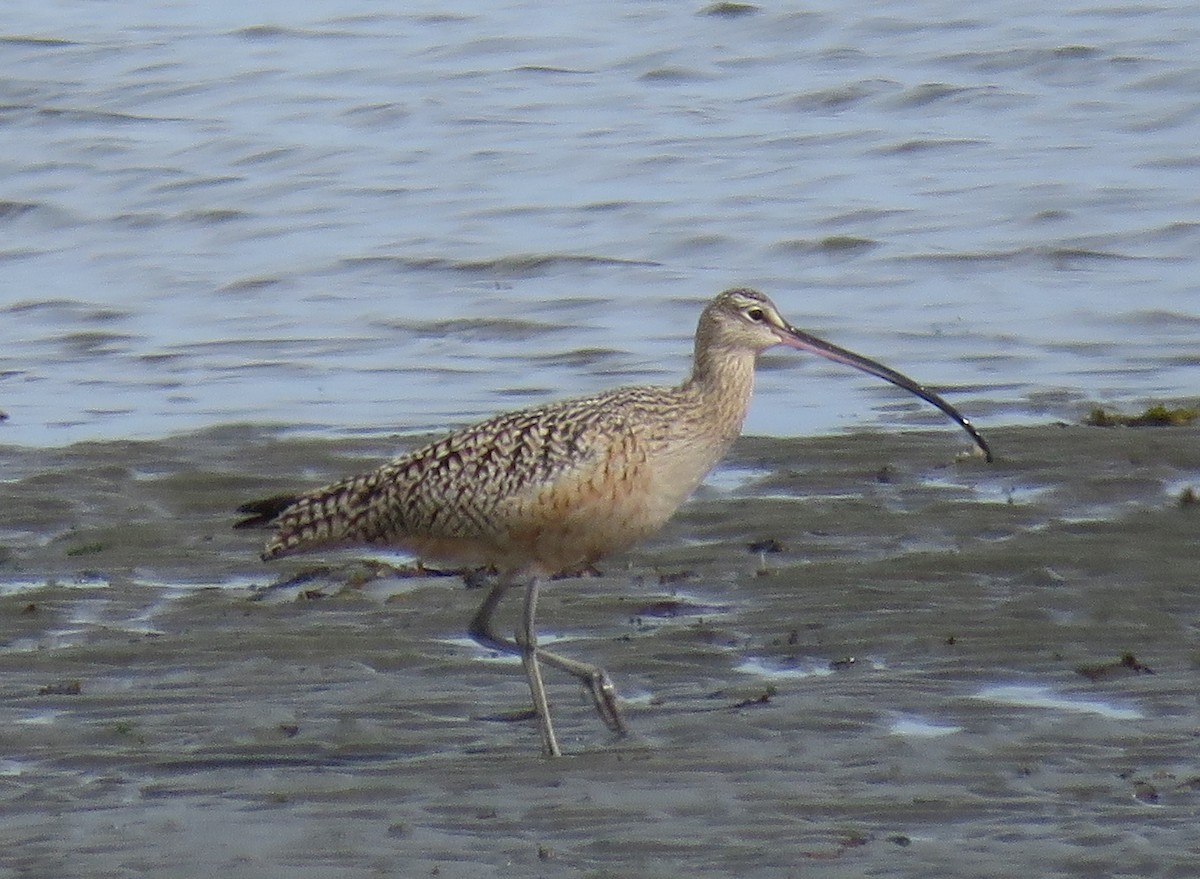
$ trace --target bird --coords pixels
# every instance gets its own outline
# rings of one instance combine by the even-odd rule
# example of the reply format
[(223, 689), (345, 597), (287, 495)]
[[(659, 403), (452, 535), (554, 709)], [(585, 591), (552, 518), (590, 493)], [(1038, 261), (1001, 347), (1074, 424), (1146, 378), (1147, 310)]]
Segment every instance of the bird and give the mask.
[[(372, 470), (302, 494), (275, 496), (241, 505), (237, 528), (274, 528), (261, 554), (264, 561), (314, 551), (359, 546), (379, 546), (408, 551), (423, 560), (494, 569), (498, 575), (468, 626), (469, 635), (484, 648), (521, 657), (545, 755), (558, 757), (562, 752), (552, 721), (541, 670), (543, 664), (579, 678), (590, 695), (600, 719), (616, 735), (628, 732), (613, 681), (602, 668), (538, 647), (535, 619), (540, 586), (548, 577), (588, 568), (603, 557), (629, 549), (659, 530), (693, 492), (739, 436), (751, 400), (757, 357), (776, 345), (809, 352), (879, 377), (932, 404), (963, 427), (989, 463), (993, 453), (977, 428), (937, 394), (887, 366), (809, 334), (789, 324), (768, 296), (747, 287), (722, 291), (702, 309), (696, 332), (691, 373), (676, 386), (631, 386), (505, 413), (460, 429)], [(517, 584), (524, 584), (523, 609), (514, 639), (496, 633), (491, 618), (504, 597)]]

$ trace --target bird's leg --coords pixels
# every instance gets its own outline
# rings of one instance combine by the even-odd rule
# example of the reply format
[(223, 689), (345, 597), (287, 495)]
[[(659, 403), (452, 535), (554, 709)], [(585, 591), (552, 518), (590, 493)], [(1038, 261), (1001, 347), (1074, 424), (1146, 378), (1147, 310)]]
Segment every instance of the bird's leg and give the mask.
[(612, 732), (623, 735), (628, 732), (617, 704), (617, 691), (606, 671), (599, 667), (539, 649), (537, 654), (546, 664), (564, 671), (576, 677), (584, 684), (592, 698), (597, 712), (602, 721)]
[(514, 581), (512, 574), (504, 574), (493, 586), (470, 623), (468, 632), (474, 640), (484, 646), (501, 652), (520, 655), (526, 671), (545, 752), (552, 757), (561, 755), (550, 717), (548, 703), (539, 666), (535, 621), (538, 581), (536, 577), (531, 578), (527, 587), (522, 625), (517, 640), (513, 641), (498, 636), (492, 629), (491, 619), (497, 606)]
[(517, 642), (520, 646), (522, 662), (525, 668), (539, 724), (544, 752), (549, 756), (562, 756), (553, 728), (547, 699), (538, 661), (537, 638), (535, 622), (539, 579), (533, 576), (527, 584), (521, 625), (517, 633)]
[(504, 573), (492, 586), (483, 602), (469, 624), (468, 631), (469, 636), (482, 646), (505, 653), (520, 654), (520, 646), (498, 636), (492, 631), (491, 618), (500, 601), (513, 582), (513, 575)]
[[(616, 689), (607, 673), (601, 668), (556, 654), (538, 647), (536, 651), (539, 659), (546, 664), (566, 672), (579, 679), (587, 688), (602, 722), (612, 731), (621, 735), (626, 734), (627, 729), (618, 708)], [(492, 629), (491, 618), (502, 597), (514, 581), (512, 575), (504, 575), (492, 588), (470, 623), (469, 634), (479, 645), (505, 653), (523, 656), (523, 650), (520, 644), (497, 635)]]

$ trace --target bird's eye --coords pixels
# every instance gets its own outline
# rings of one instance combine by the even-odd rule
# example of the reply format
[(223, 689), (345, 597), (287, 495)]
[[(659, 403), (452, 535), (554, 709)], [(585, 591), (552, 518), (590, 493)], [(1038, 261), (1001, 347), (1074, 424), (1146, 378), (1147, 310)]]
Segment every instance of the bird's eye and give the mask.
[(754, 307), (746, 310), (745, 314), (752, 322), (762, 322), (765, 318), (765, 313), (762, 308)]

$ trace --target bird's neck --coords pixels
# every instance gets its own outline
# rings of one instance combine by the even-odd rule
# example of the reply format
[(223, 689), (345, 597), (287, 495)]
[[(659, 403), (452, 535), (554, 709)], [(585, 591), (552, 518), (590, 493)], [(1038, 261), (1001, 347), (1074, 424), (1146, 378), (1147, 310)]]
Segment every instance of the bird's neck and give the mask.
[(743, 349), (726, 349), (698, 343), (692, 373), (681, 389), (694, 398), (705, 419), (729, 442), (738, 434), (748, 409), (753, 390), (756, 353)]

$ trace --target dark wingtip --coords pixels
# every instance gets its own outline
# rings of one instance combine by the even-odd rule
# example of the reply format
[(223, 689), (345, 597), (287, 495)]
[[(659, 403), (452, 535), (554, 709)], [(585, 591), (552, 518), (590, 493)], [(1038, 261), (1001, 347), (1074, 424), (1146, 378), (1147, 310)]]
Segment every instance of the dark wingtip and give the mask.
[(249, 516), (236, 522), (233, 527), (237, 529), (262, 528), (270, 527), (281, 513), (293, 504), (297, 498), (293, 495), (279, 495), (242, 504), (235, 511)]

